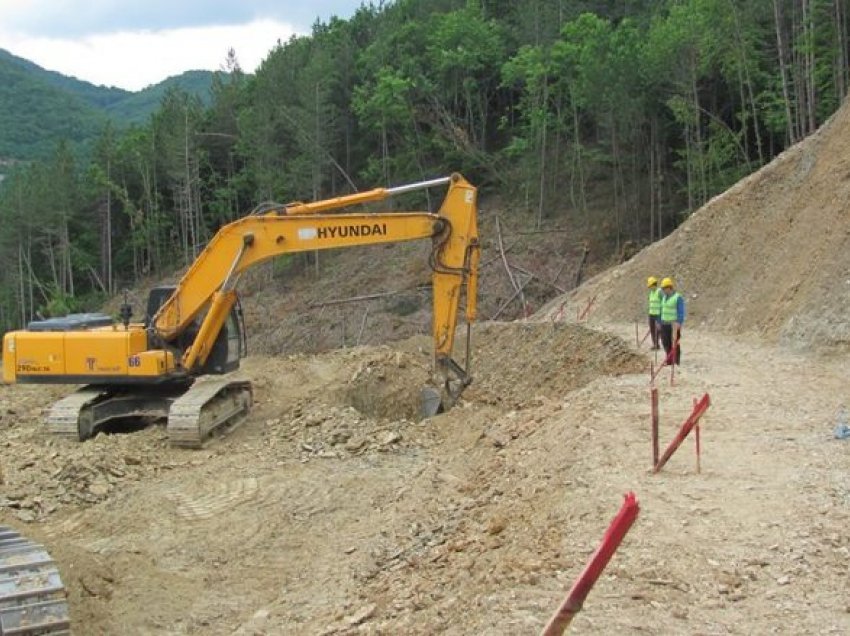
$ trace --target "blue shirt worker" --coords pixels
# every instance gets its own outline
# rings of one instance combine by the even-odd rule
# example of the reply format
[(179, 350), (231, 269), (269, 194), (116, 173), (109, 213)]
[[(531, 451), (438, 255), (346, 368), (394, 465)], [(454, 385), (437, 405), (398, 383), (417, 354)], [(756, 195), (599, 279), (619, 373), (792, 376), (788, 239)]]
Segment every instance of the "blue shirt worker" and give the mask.
[(680, 343), (682, 327), (685, 319), (685, 298), (675, 290), (675, 285), (672, 278), (666, 277), (661, 282), (663, 297), (661, 301), (660, 326), (660, 335), (666, 356), (666, 361), (671, 364), (681, 365), (681, 347)]
[(664, 295), (658, 285), (658, 278), (651, 276), (647, 278), (648, 296), (648, 318), (649, 332), (651, 339), (653, 351), (659, 349), (659, 325), (661, 309), (661, 303)]

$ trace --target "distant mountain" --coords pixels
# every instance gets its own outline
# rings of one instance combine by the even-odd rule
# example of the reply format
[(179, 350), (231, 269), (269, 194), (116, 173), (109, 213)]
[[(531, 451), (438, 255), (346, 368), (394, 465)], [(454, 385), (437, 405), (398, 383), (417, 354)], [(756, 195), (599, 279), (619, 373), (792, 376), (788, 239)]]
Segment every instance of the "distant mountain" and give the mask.
[(176, 87), (190, 94), (197, 95), (204, 105), (209, 105), (211, 98), (211, 87), (214, 73), (209, 71), (193, 70), (169, 78), (135, 93), (128, 93), (121, 99), (106, 106), (105, 110), (117, 124), (142, 123), (156, 110), (168, 89)]
[(16, 159), (25, 160), (47, 156), (54, 148), (59, 139), (65, 138), (77, 145), (84, 145), (96, 136), (106, 120), (105, 113), (80, 96), (80, 92), (61, 86), (54, 74), (26, 61), (0, 50), (0, 159)]
[(90, 83), (52, 71), (47, 70), (28, 60), (15, 56), (0, 48), (0, 71), (8, 64), (12, 65), (23, 71), (31, 77), (39, 79), (50, 85), (63, 91), (77, 96), (87, 103), (98, 108), (105, 108), (131, 95), (131, 92), (115, 87), (96, 86)]
[(175, 86), (191, 94), (198, 95), (206, 105), (210, 100), (210, 89), (214, 73), (209, 71), (189, 71), (134, 93), (115, 87), (98, 86), (42, 68), (32, 62), (0, 49), (0, 160), (30, 160), (49, 156), (60, 139), (66, 139), (73, 143), (78, 152), (85, 153), (99, 134), (107, 120), (111, 119), (118, 128), (137, 123), (142, 123), (155, 111), (168, 88)]

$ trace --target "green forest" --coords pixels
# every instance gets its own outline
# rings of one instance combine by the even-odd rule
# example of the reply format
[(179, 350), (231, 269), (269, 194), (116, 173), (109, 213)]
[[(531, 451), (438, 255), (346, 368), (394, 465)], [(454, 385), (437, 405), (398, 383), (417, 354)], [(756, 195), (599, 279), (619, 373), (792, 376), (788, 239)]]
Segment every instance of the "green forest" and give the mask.
[(231, 52), (214, 79), (208, 106), (176, 87), (166, 91), (152, 117), (127, 129), (103, 123), (84, 160), (74, 151), (73, 137), (57, 142), (48, 160), (21, 165), (5, 178), (0, 191), (0, 329), (15, 328), (35, 316), (88, 308), (141, 278), (163, 276), (190, 262), (217, 229), (264, 201), (307, 200), (460, 172), (508, 207), (526, 211), (539, 229), (571, 227), (577, 236), (603, 236), (614, 253), (628, 242), (642, 246), (669, 233), (693, 210), (816, 129), (838, 108), (848, 88), (848, 0), (400, 0), (363, 6), (349, 19), (315, 23), (310, 35), (280, 42), (252, 76), (241, 72), (237, 52)]
[(5, 172), (4, 163), (37, 160), (51, 157), (56, 149), (57, 141), (64, 140), (70, 144), (76, 158), (87, 159), (91, 153), (91, 149), (108, 119), (117, 127), (124, 128), (131, 124), (144, 124), (157, 109), (166, 92), (174, 87), (193, 95), (197, 95), (208, 106), (213, 73), (209, 71), (188, 71), (137, 92), (132, 92), (113, 87), (99, 86), (44, 69), (31, 62), (0, 49), (0, 172)]

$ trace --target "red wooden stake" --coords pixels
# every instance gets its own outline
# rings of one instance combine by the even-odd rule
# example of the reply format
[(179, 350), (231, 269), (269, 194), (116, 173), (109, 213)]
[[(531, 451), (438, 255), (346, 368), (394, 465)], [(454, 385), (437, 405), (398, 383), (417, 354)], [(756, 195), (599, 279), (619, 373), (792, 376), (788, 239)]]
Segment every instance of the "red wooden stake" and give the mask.
[(678, 351), (678, 341), (676, 341), (671, 348), (670, 354), (667, 356), (666, 363), (670, 364), (671, 368), (670, 381), (670, 386), (674, 386), (674, 379), (675, 373), (676, 359)]
[(588, 302), (584, 309), (578, 317), (578, 321), (581, 322), (585, 320), (596, 298), (595, 294)]
[(695, 426), (706, 411), (710, 405), (710, 399), (707, 393), (695, 405), (692, 413), (684, 423), (674, 439), (670, 443), (660, 459), (654, 467), (653, 472), (659, 472)]
[(701, 473), (701, 468), (700, 437), (700, 428), (699, 424), (696, 424), (695, 429), (696, 453), (696, 467), (697, 473)]
[(658, 398), (658, 392), (657, 388), (653, 386), (650, 391), (651, 395), (651, 428), (652, 450), (652, 464), (653, 468), (658, 462), (659, 456), (659, 421)]
[(638, 516), (639, 506), (634, 494), (630, 491), (625, 497), (625, 501), (606, 531), (600, 544), (573, 585), (564, 601), (552, 616), (539, 636), (561, 636), (573, 618), (581, 609), (588, 594)]
[(670, 365), (674, 359), (675, 353), (675, 349), (671, 349), (660, 366), (655, 370), (651, 371), (651, 377), (650, 382), (653, 382), (658, 373), (660, 373), (664, 366)]
[[(696, 464), (696, 471), (698, 474), (701, 473), (701, 461), (700, 438), (700, 426), (698, 421), (694, 428), (695, 442)], [(697, 399), (693, 398), (694, 410), (697, 406)]]
[(552, 322), (558, 322), (563, 318), (566, 301), (563, 301), (560, 305), (557, 312), (552, 316)]

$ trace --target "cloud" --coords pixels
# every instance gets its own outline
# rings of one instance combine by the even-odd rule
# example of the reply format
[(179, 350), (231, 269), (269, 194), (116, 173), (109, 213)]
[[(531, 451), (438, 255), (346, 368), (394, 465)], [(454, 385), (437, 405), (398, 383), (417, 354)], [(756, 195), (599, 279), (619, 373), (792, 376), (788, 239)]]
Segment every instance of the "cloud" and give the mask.
[(137, 0), (133, 1), (121, 0), (0, 0), (0, 22), (5, 30), (32, 37), (45, 37), (69, 39), (117, 31), (166, 30), (191, 27), (242, 24), (265, 19), (293, 25), (300, 30), (308, 30), (317, 17), (326, 20), (332, 15), (349, 17), (360, 4), (361, 0), (312, 0), (308, 2), (271, 0)]
[(244, 71), (253, 72), (279, 41), (284, 42), (299, 31), (291, 24), (269, 19), (259, 19), (244, 24), (178, 28), (155, 30), (131, 30), (92, 35), (74, 39), (0, 34), (0, 46), (47, 69), (52, 70), (97, 84), (119, 87), (135, 91), (185, 71), (197, 69), (219, 70), (224, 62), (228, 49), (233, 48)]

